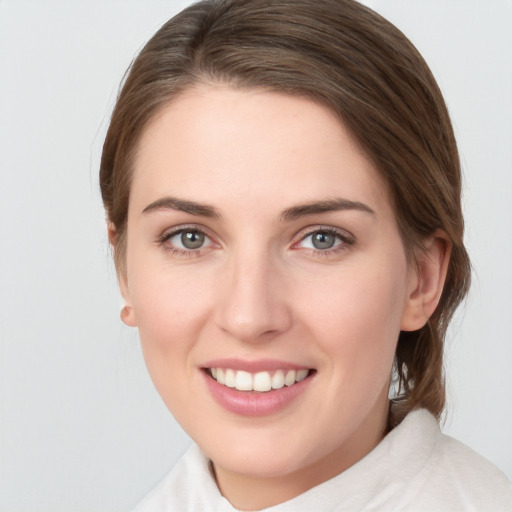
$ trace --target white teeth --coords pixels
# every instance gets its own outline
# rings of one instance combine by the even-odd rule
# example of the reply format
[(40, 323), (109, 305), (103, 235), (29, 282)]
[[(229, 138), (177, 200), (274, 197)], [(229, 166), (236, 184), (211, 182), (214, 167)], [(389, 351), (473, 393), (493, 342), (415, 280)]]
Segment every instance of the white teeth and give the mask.
[(295, 383), (296, 375), (296, 371), (294, 370), (289, 370), (286, 375), (284, 381), (284, 382), (286, 386), (290, 386), (294, 384)]
[(235, 386), (235, 374), (234, 370), (230, 369), (226, 369), (225, 374), (225, 385), (228, 387), (234, 388)]
[(272, 389), (279, 389), (283, 387), (284, 385), (284, 372), (281, 370), (277, 370), (272, 377), (272, 379), (271, 383)]
[(260, 372), (254, 375), (253, 382), (253, 390), (256, 391), (263, 392), (268, 391), (272, 388), (271, 383), (271, 378), (269, 373), (264, 371), (265, 372)]
[(213, 378), (222, 385), (242, 391), (248, 391), (267, 392), (273, 389), (280, 389), (285, 386), (290, 386), (305, 379), (309, 375), (309, 370), (305, 369), (295, 370), (276, 370), (271, 376), (271, 372), (263, 371), (253, 374), (246, 371), (220, 368), (211, 368), (210, 373)]
[(308, 370), (304, 369), (300, 369), (302, 370), (298, 370), (296, 374), (296, 382), (299, 382), (303, 380), (307, 377), (308, 373)]
[(253, 390), (253, 380), (252, 375), (248, 372), (242, 371), (238, 371), (236, 374), (235, 385), (235, 389), (243, 391), (249, 391)]

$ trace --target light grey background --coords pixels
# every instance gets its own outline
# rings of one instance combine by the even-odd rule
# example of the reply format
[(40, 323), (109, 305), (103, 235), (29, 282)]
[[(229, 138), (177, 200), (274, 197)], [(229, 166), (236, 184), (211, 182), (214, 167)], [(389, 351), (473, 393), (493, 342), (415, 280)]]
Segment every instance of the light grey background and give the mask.
[[(97, 170), (103, 137), (121, 76), (136, 52), (161, 24), (189, 2), (148, 0), (70, 2), (65, 0), (0, 0), (0, 510), (7, 512), (112, 512), (128, 510), (166, 473), (189, 443), (158, 397), (144, 367), (136, 334), (118, 321), (121, 304), (107, 243), (97, 180)], [(445, 430), (482, 453), (512, 477), (512, 159), (512, 2), (508, 0), (367, 0), (368, 4), (386, 16), (407, 34), (425, 56), (445, 93), (458, 137), (466, 180), (464, 201), (467, 223), (467, 241), (476, 275), (471, 296), (452, 329), (447, 350), (449, 401)]]

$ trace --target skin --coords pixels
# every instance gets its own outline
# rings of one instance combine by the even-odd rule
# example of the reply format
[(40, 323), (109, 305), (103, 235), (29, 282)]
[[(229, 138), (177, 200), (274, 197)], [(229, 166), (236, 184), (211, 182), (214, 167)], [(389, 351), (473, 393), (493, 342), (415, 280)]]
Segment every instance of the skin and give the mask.
[[(154, 384), (173, 415), (213, 462), (219, 490), (237, 509), (254, 510), (286, 501), (345, 470), (370, 452), (384, 436), (388, 412), (388, 386), (399, 331), (421, 328), (435, 308), (442, 289), (449, 252), (441, 234), (427, 241), (428, 251), (417, 255), (418, 265), (410, 266), (383, 180), (340, 121), (329, 110), (309, 100), (271, 92), (236, 90), (224, 86), (199, 85), (174, 100), (153, 119), (143, 134), (135, 162), (128, 218), (125, 270), (119, 278), (126, 305), (122, 320), (139, 329), (145, 359)], [(317, 370), (301, 394), (286, 407), (270, 415), (247, 417), (227, 411), (213, 399), (205, 384), (203, 367), (208, 360), (234, 357), (245, 361), (276, 359)], [(283, 220), (283, 212), (295, 206), (337, 198), (364, 204), (371, 212), (358, 208), (312, 213)], [(144, 209), (167, 196), (214, 206), (217, 217), (167, 207)], [(179, 234), (162, 239), (180, 228), (205, 231), (205, 242), (197, 251), (184, 248)], [(311, 232), (336, 229), (334, 248), (318, 250), (313, 246)]]

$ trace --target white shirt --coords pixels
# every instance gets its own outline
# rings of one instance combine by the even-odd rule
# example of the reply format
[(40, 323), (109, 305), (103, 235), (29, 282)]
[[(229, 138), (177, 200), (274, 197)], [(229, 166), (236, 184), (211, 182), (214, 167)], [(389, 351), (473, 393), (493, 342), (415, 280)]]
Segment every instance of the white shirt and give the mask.
[[(427, 410), (418, 410), (410, 413), (399, 426), (389, 433), (375, 449), (353, 466), (331, 479), (284, 503), (265, 509), (265, 512), (343, 512), (364, 511), (451, 512), (455, 511), (512, 512), (512, 485), (505, 475), (489, 462), (465, 445), (441, 433), (437, 420)], [(234, 512), (238, 511), (220, 493), (210, 470), (210, 463), (197, 446), (193, 445), (164, 479), (132, 512)]]

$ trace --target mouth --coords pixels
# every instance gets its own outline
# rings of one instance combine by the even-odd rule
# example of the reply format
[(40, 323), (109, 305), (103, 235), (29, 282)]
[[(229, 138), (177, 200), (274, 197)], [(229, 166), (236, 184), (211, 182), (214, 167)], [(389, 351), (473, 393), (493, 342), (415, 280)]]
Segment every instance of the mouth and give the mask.
[(265, 393), (287, 387), (292, 387), (298, 383), (313, 375), (316, 370), (310, 369), (280, 369), (269, 371), (261, 371), (253, 373), (247, 371), (228, 368), (214, 367), (203, 369), (208, 376), (223, 386), (234, 389), (238, 391)]
[(201, 369), (204, 376), (206, 386), (214, 400), (224, 409), (239, 416), (254, 417), (262, 417), (285, 411), (311, 388), (317, 370), (312, 368), (292, 364), (286, 361), (268, 360), (249, 361), (238, 359), (224, 359), (207, 362)]

